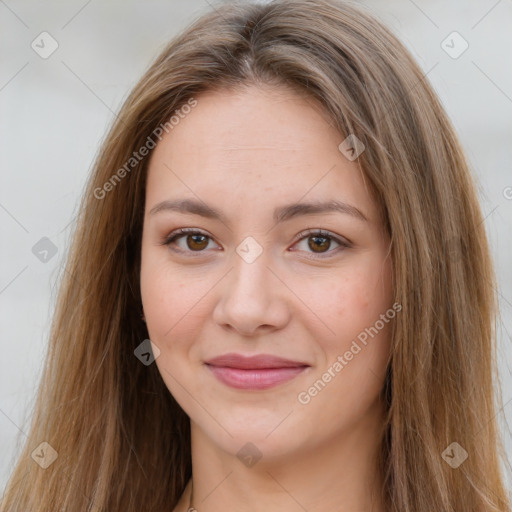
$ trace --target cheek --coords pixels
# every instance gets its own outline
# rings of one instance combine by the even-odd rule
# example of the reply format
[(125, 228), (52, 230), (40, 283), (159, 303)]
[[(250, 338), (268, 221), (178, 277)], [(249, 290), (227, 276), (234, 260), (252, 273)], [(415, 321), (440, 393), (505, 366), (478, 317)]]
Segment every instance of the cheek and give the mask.
[(331, 312), (328, 318), (329, 326), (335, 335), (328, 338), (334, 340), (325, 347), (329, 360), (335, 360), (338, 355), (343, 355), (350, 350), (354, 355), (348, 354), (353, 370), (367, 368), (380, 375), (385, 367), (390, 346), (391, 315), (386, 316), (383, 322), (380, 315), (385, 315), (391, 307), (392, 297), (389, 275), (373, 271), (368, 268), (353, 272), (350, 276), (341, 278), (329, 297), (329, 302), (332, 306), (327, 309)]
[(200, 327), (204, 322), (204, 317), (207, 313), (208, 303), (206, 293), (213, 284), (209, 285), (206, 276), (193, 277), (185, 270), (176, 268), (161, 258), (149, 257), (141, 265), (141, 295), (149, 338), (161, 349), (162, 360), (175, 361), (171, 355), (182, 357), (188, 350), (193, 350), (192, 341), (197, 338)]
[(192, 293), (179, 278), (176, 272), (170, 272), (168, 267), (149, 255), (141, 264), (141, 295), (148, 331), (152, 340), (160, 346), (173, 336), (176, 329), (179, 325), (178, 320), (186, 315), (188, 301), (188, 294)]
[(155, 362), (161, 376), (171, 394), (180, 401), (186, 400), (186, 396), (181, 396), (180, 386), (176, 382), (186, 382), (186, 376), (183, 372), (184, 366), (183, 361), (188, 359), (189, 355), (192, 323), (195, 310), (192, 306), (194, 302), (193, 290), (180, 280), (175, 271), (171, 273), (167, 267), (154, 261), (152, 265), (148, 259), (141, 268), (141, 293), (148, 334), (150, 339), (158, 348), (160, 352)]
[[(324, 337), (323, 349), (327, 366), (320, 368), (318, 377), (323, 380), (322, 374), (330, 368), (336, 376), (329, 385), (329, 390), (323, 397), (324, 403), (337, 403), (339, 409), (350, 411), (355, 416), (362, 414), (380, 392), (383, 386), (390, 352), (390, 333), (393, 320), (389, 314), (386, 318), (387, 322), (381, 320), (381, 315), (386, 313), (391, 306), (391, 298), (388, 294), (389, 290), (382, 286), (382, 279), (371, 278), (366, 274), (355, 274), (342, 280), (330, 297), (334, 306), (330, 307), (331, 314), (329, 326), (335, 332), (335, 336)], [(332, 367), (338, 361), (338, 366)]]
[(161, 247), (153, 247), (150, 243), (143, 238), (143, 243), (141, 262), (140, 282), (141, 290), (141, 296), (148, 325), (155, 327), (168, 316), (167, 324), (174, 320), (168, 315), (176, 313), (180, 303), (181, 302), (177, 299), (185, 293), (184, 284), (175, 271), (171, 271), (171, 267), (165, 257), (165, 250)]
[(390, 267), (387, 263), (383, 265), (381, 260), (377, 258), (372, 258), (352, 270), (349, 276), (344, 277), (336, 287), (336, 313), (339, 318), (353, 317), (368, 322), (373, 322), (391, 306), (392, 298)]
[(334, 287), (330, 295), (329, 300), (330, 307), (328, 308), (332, 329), (336, 332), (336, 336), (344, 338), (356, 336), (361, 330), (368, 326), (376, 320), (381, 312), (385, 311), (386, 298), (375, 289), (375, 280), (363, 273), (354, 272), (348, 277), (342, 278), (338, 284)]

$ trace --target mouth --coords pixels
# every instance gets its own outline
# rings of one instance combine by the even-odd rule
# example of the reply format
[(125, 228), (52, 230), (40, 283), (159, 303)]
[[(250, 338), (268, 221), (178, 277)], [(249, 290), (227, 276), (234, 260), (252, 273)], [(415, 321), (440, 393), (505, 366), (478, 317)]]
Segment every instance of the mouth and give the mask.
[(303, 362), (285, 359), (270, 355), (245, 356), (231, 353), (210, 360), (205, 363), (208, 368), (219, 381), (232, 388), (250, 390), (258, 390), (271, 388), (289, 381), (305, 371), (310, 365)]

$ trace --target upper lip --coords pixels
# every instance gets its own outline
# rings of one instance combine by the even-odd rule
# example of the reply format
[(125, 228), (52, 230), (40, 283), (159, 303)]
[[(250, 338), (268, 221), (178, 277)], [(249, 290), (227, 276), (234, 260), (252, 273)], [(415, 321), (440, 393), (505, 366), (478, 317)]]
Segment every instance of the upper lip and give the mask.
[(295, 361), (267, 354), (262, 354), (251, 356), (246, 356), (234, 353), (228, 353), (223, 355), (215, 357), (206, 361), (206, 364), (214, 366), (244, 369), (255, 369), (278, 368), (295, 367), (310, 366), (306, 362)]

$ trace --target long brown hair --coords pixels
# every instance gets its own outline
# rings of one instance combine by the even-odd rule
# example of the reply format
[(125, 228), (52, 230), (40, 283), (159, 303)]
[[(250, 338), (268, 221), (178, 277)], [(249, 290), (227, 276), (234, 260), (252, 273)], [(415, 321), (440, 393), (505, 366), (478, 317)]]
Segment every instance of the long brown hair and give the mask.
[[(278, 0), (264, 5), (245, 2), (218, 6), (176, 37), (153, 63), (126, 100), (104, 142), (84, 194), (52, 324), (48, 352), (28, 437), (9, 481), (0, 508), (1, 512), (40, 511), (111, 511), (172, 510), (191, 475), (190, 422), (165, 385), (155, 364), (144, 366), (133, 352), (148, 335), (142, 319), (139, 274), (146, 173), (149, 157), (132, 159), (161, 125), (170, 129), (170, 116), (203, 91), (266, 83), (291, 87), (322, 103), (343, 138), (352, 133), (366, 145), (358, 161), (383, 211), (390, 236), (395, 300), (403, 306), (394, 324), (391, 360), (383, 394), (388, 412), (380, 457), (388, 509), (393, 512), (487, 512), (510, 510), (500, 465), (505, 459), (495, 419), (501, 398), (496, 368), (496, 315), (495, 278), (482, 216), (471, 171), (452, 126), (431, 86), (409, 53), (389, 30), (361, 9), (333, 0)], [(44, 470), (30, 454), (46, 441), (59, 456)], [(469, 455), (456, 469), (448, 460), (462, 449)]]

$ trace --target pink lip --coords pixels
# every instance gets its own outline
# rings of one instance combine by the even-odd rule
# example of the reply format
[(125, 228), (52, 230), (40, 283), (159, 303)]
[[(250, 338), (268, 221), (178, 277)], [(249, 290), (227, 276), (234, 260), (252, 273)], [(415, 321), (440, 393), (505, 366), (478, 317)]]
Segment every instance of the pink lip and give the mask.
[(232, 387), (240, 389), (266, 389), (288, 381), (304, 371), (310, 366), (307, 363), (289, 360), (270, 355), (265, 354), (248, 357), (233, 353), (229, 353), (212, 359), (206, 362), (207, 367), (211, 370), (215, 377), (225, 384)]

